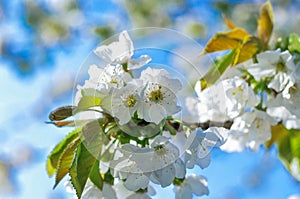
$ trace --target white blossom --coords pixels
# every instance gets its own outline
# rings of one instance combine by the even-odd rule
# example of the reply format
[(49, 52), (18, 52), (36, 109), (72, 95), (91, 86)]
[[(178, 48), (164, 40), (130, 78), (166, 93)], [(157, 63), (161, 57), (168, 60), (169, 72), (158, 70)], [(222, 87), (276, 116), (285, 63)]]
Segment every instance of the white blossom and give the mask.
[(217, 83), (209, 87), (202, 91), (199, 90), (199, 83), (194, 87), (197, 93), (198, 99), (198, 103), (192, 103), (189, 108), (192, 112), (192, 109), (198, 113), (198, 121), (201, 122), (211, 121), (220, 122), (224, 122), (232, 119), (243, 113), (246, 109), (251, 108), (258, 104), (258, 98), (251, 87), (249, 87), (246, 81), (237, 77), (232, 78), (224, 80)]
[(226, 129), (222, 128), (212, 127), (203, 132), (201, 128), (198, 128), (189, 135), (187, 142), (187, 144), (189, 147), (186, 151), (185, 156), (184, 154), (185, 159), (186, 167), (190, 169), (191, 169), (196, 165), (200, 166), (202, 169), (207, 167), (210, 163), (210, 152), (212, 147), (219, 147), (225, 142), (227, 135)]
[(169, 139), (163, 136), (156, 136), (151, 144), (151, 148), (140, 148), (133, 145), (127, 144), (123, 145), (116, 154), (115, 160), (111, 161), (110, 165), (112, 169), (112, 173), (114, 177), (119, 177), (122, 179), (126, 179), (124, 186), (130, 190), (135, 191), (139, 189), (144, 189), (149, 182), (149, 178), (153, 182), (159, 184), (163, 187), (170, 185), (175, 177), (179, 177), (182, 178), (185, 174), (185, 166), (183, 161), (179, 157), (179, 151), (176, 146), (169, 142)]
[[(88, 180), (83, 190), (81, 198), (84, 199), (106, 199), (108, 198), (113, 199), (117, 199), (116, 194), (112, 186), (106, 183), (103, 184), (103, 187), (102, 191), (97, 187), (89, 180)], [(73, 194), (75, 199), (76, 198), (76, 192), (70, 180), (69, 180), (65, 182), (66, 191)]]
[(227, 98), (225, 106), (227, 107), (228, 113), (229, 118), (233, 118), (237, 116), (241, 113), (244, 112), (245, 109), (254, 107), (254, 106), (258, 104), (259, 101), (252, 88), (248, 86), (247, 82), (244, 80), (237, 77), (234, 77), (234, 78), (221, 81), (226, 94), (226, 98)]
[(85, 81), (84, 85), (78, 85), (77, 88), (78, 91), (76, 92), (74, 102), (76, 105), (79, 102), (82, 96), (82, 90), (86, 91), (85, 92), (85, 95), (89, 96), (102, 98), (107, 97), (108, 97), (111, 90), (111, 89), (116, 88), (122, 88), (127, 82), (131, 80), (131, 78), (129, 74), (123, 71), (122, 66), (117, 64), (118, 65), (107, 65), (106, 67), (102, 68), (101, 68), (96, 65), (91, 65), (88, 71), (89, 77), (89, 79)]
[(158, 125), (163, 119), (176, 113), (182, 109), (177, 105), (177, 98), (175, 93), (179, 91), (182, 87), (181, 82), (177, 79), (172, 79), (170, 75), (166, 70), (162, 69), (156, 69), (148, 68), (142, 71), (140, 79), (142, 80), (146, 86), (143, 90), (142, 97), (142, 105), (138, 109), (137, 113), (138, 113), (139, 118), (143, 119), (148, 122), (153, 122)]
[(225, 144), (220, 147), (223, 150), (228, 152), (239, 151), (243, 151), (247, 146), (252, 150), (258, 150), (259, 146), (267, 141), (271, 138), (271, 125), (275, 125), (277, 122), (273, 118), (263, 111), (255, 109), (250, 112), (246, 112), (242, 115), (234, 119), (233, 125), (231, 126), (229, 135), (227, 140)]
[(267, 113), (274, 117), (278, 122), (282, 122), (288, 129), (299, 129), (300, 127), (300, 97), (300, 93), (298, 88), (294, 87), (290, 89), (289, 96), (287, 96), (283, 93), (281, 93), (277, 94), (275, 98), (271, 98), (266, 102), (267, 108)]
[(101, 91), (99, 92), (107, 93), (113, 88), (121, 88), (125, 86), (127, 82), (131, 80), (131, 78), (129, 74), (123, 71), (123, 69), (121, 65), (118, 64), (114, 65), (110, 64), (105, 67), (100, 75), (99, 75), (97, 83), (97, 90)]
[(178, 185), (174, 187), (174, 190), (176, 195), (176, 199), (191, 199), (193, 195), (200, 196), (207, 195), (209, 194), (208, 185), (206, 178), (202, 176), (197, 176), (194, 174), (187, 176), (184, 180), (181, 185)]
[(128, 123), (134, 115), (140, 105), (141, 101), (140, 93), (141, 93), (143, 87), (141, 87), (142, 85), (142, 81), (135, 80), (135, 81), (128, 82), (128, 84), (124, 87), (117, 89), (114, 90), (112, 94), (112, 99), (111, 97), (112, 102), (111, 107), (112, 105), (112, 116), (117, 117), (119, 120), (119, 124), (122, 125)]
[(134, 192), (129, 190), (125, 187), (123, 182), (121, 181), (117, 183), (113, 186), (113, 187), (116, 193), (118, 199), (123, 199), (138, 198), (142, 198), (140, 199), (146, 198), (150, 198), (150, 196), (154, 196), (156, 193), (156, 192), (152, 186), (150, 185), (146, 188), (144, 192)]
[(263, 78), (272, 77), (271, 81), (267, 85), (268, 87), (273, 89), (277, 92), (283, 92), (288, 95), (289, 88), (295, 84), (295, 74), (297, 77), (297, 71), (296, 73), (297, 68), (294, 62), (292, 55), (288, 51), (280, 52), (280, 49), (274, 51), (266, 51), (259, 54), (257, 56), (258, 63), (249, 66), (248, 69), (249, 73), (253, 75), (256, 80), (259, 81)]
[(266, 51), (261, 53), (257, 55), (257, 61), (259, 62), (249, 66), (248, 69), (249, 73), (253, 75), (256, 80), (259, 81), (264, 77), (271, 77), (275, 75), (277, 70), (282, 69), (280, 68), (287, 64), (287, 62), (292, 62), (292, 58), (289, 52), (288, 51), (280, 52), (280, 49), (279, 49), (275, 51)]
[(149, 177), (141, 173), (135, 174), (137, 173), (132, 173), (134, 174), (129, 174), (125, 182), (124, 181), (124, 185), (128, 190), (133, 191), (138, 191), (140, 189), (144, 189), (148, 187), (149, 181)]
[(133, 56), (134, 52), (134, 48), (133, 43), (127, 31), (124, 31), (120, 33), (119, 37), (119, 41), (115, 42), (112, 42), (112, 43), (108, 45), (104, 45), (97, 47), (94, 51), (94, 53), (108, 63), (111, 64), (111, 63), (116, 64), (122, 64), (126, 63), (128, 64), (127, 69), (130, 70), (139, 68), (151, 61), (151, 57), (147, 55), (142, 55), (136, 59), (132, 59), (131, 57)]

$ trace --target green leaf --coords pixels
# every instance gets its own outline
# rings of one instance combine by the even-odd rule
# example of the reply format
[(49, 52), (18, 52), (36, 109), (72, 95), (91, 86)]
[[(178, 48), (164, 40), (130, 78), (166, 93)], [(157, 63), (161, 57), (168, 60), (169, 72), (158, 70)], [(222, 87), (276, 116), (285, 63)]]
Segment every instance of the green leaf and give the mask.
[[(292, 129), (291, 130), (287, 129), (281, 124), (280, 124), (273, 127), (272, 128), (272, 137), (270, 142), (273, 143), (277, 142), (276, 143), (278, 147), (279, 157), (281, 161), (286, 168), (296, 180), (300, 181), (300, 130), (296, 130)], [(270, 145), (269, 143), (267, 146)]]
[(255, 54), (257, 54), (261, 49), (261, 44), (259, 40), (256, 37), (252, 36), (253, 37), (248, 37), (239, 48), (237, 48), (234, 60), (233, 65), (236, 65), (243, 62), (253, 58)]
[(103, 180), (100, 173), (99, 162), (99, 160), (96, 160), (94, 165), (92, 169), (89, 177), (90, 179), (94, 184), (96, 186), (101, 190), (102, 190), (103, 186)]
[[(97, 160), (99, 160), (102, 150), (102, 144), (107, 143), (107, 139), (104, 133), (103, 134), (102, 126), (106, 119), (98, 119), (100, 120), (95, 120), (88, 123), (83, 126), (82, 131), (81, 137), (83, 141), (78, 147), (76, 153), (76, 157), (75, 157), (69, 172), (70, 174), (72, 183), (76, 191), (78, 199), (80, 198), (88, 177), (92, 178), (93, 183), (101, 188), (102, 188), (101, 182), (99, 182), (99, 176), (94, 176), (94, 172), (98, 172), (95, 167), (99, 167), (99, 162), (97, 164)], [(95, 166), (96, 163), (98, 166)], [(100, 176), (100, 171), (99, 174)]]
[(265, 146), (268, 148), (266, 149), (270, 149), (272, 145), (278, 142), (279, 142), (288, 135), (288, 131), (283, 124), (277, 124), (279, 125), (271, 126), (271, 135), (272, 135), (270, 140), (269, 141), (265, 143)]
[(61, 155), (69, 144), (70, 143), (77, 138), (78, 138), (79, 133), (81, 132), (81, 128), (78, 128), (76, 129), (70, 133), (60, 142), (56, 146), (52, 151), (48, 157), (46, 166), (47, 172), (50, 177), (56, 172), (58, 164), (59, 159)]
[(99, 157), (101, 153), (102, 149), (102, 145), (108, 143), (108, 140), (105, 135), (102, 129), (102, 125), (105, 121), (105, 119), (98, 119), (100, 120), (95, 120), (88, 123), (83, 126), (82, 131), (82, 136), (83, 142), (85, 146), (89, 151), (92, 154), (96, 157)]
[(294, 33), (290, 34), (290, 35), (288, 39), (288, 50), (291, 52), (296, 52), (300, 53), (300, 40), (298, 35)]
[(272, 5), (270, 1), (268, 1), (262, 5), (260, 11), (260, 19), (259, 17), (258, 22), (257, 33), (258, 37), (263, 45), (263, 49), (267, 49), (270, 38), (273, 30), (274, 20)]
[(77, 198), (81, 198), (82, 193), (84, 189), (86, 183), (93, 170), (93, 168), (96, 162), (96, 158), (92, 155), (91, 154), (85, 146), (84, 143), (80, 143), (78, 147), (77, 148), (76, 155), (74, 159), (71, 167), (69, 173), (71, 177), (71, 181), (76, 191)]
[(51, 162), (50, 158), (48, 156), (46, 164), (46, 169), (49, 176), (50, 177), (52, 177), (56, 171), (56, 166), (55, 168)]
[(60, 157), (58, 161), (57, 172), (56, 176), (56, 180), (55, 184), (53, 188), (55, 188), (63, 178), (68, 172), (74, 157), (74, 152), (79, 142), (80, 142), (80, 138), (78, 137), (70, 143), (68, 145), (63, 152)]
[(204, 50), (201, 54), (211, 53), (214, 52), (226, 50), (230, 50), (238, 48), (243, 42), (246, 38), (250, 37), (251, 35), (247, 33), (244, 29), (240, 28), (235, 28), (227, 32), (220, 32), (215, 34), (208, 42)]
[(56, 120), (57, 121), (63, 120), (73, 115), (73, 111), (78, 107), (74, 106), (68, 105), (70, 106), (66, 106), (60, 107), (56, 109), (49, 114), (49, 119), (52, 121)]
[(204, 76), (200, 81), (201, 83), (201, 85), (206, 86), (201, 88), (203, 89), (207, 87), (210, 86), (215, 83), (224, 72), (232, 63), (234, 59), (236, 50), (232, 50), (230, 53), (224, 56), (213, 65), (210, 69)]
[(80, 100), (78, 104), (78, 109), (77, 107), (76, 112), (83, 111), (83, 110), (87, 110), (88, 108), (95, 107), (100, 105), (101, 99), (97, 97), (93, 96), (83, 96)]
[(112, 160), (113, 156), (113, 153), (110, 152), (110, 147), (109, 147), (102, 153), (101, 157), (101, 161), (104, 162), (110, 162), (108, 161)]

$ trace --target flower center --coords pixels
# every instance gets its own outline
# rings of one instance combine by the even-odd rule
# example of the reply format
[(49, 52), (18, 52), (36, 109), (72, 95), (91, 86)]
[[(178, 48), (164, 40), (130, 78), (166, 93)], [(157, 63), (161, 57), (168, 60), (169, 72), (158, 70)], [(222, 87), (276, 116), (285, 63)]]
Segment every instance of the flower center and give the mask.
[(278, 64), (277, 63), (276, 71), (277, 73), (281, 71), (284, 72), (285, 72), (286, 65), (285, 64), (283, 61), (284, 60), (280, 60)]
[(158, 86), (160, 87), (156, 90), (152, 91), (151, 92), (149, 96), (149, 100), (154, 102), (157, 103), (161, 101), (161, 99), (162, 101), (164, 97), (162, 92), (161, 91), (161, 86)]
[(117, 80), (112, 78), (110, 82), (108, 83), (113, 84), (115, 84), (118, 88), (119, 82)]
[(158, 155), (162, 156), (167, 153), (167, 151), (164, 147), (163, 145), (159, 145), (153, 148), (155, 149), (155, 150)]
[(137, 101), (134, 97), (133, 95), (130, 95), (126, 97), (125, 101), (125, 105), (128, 107), (134, 107)]
[(232, 95), (235, 95), (239, 92), (243, 92), (244, 91), (242, 86), (238, 86), (232, 93)]

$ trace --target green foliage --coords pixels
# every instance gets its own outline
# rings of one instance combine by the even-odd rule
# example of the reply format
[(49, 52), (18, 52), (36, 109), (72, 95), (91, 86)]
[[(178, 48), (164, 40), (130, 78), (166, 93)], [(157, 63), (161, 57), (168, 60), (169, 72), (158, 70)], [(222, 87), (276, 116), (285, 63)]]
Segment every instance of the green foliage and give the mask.
[(272, 137), (270, 141), (266, 143), (266, 147), (269, 148), (274, 144), (276, 144), (278, 148), (279, 156), (279, 157), (281, 161), (289, 172), (291, 173), (293, 177), (299, 181), (300, 181), (300, 130), (290, 129), (286, 129), (283, 124), (279, 124), (277, 125), (272, 127)]
[(229, 31), (216, 33), (208, 42), (204, 50), (201, 54), (211, 53), (221, 51), (227, 50), (231, 50), (229, 54), (223, 57), (220, 64), (215, 64), (201, 80), (201, 84), (203, 89), (211, 85), (216, 82), (230, 64), (232, 67), (238, 64), (248, 60), (254, 58), (256, 54), (263, 50), (268, 49), (268, 44), (272, 33), (274, 21), (272, 6), (269, 1), (261, 6), (260, 14), (260, 18), (258, 20), (257, 32), (257, 36), (252, 35), (245, 31), (243, 28), (237, 27), (235, 25), (230, 19), (224, 16), (225, 23), (230, 29)]
[(202, 89), (204, 89), (208, 86), (210, 86), (215, 83), (218, 79), (231, 64), (233, 62), (236, 50), (232, 50), (230, 53), (224, 56), (220, 59), (216, 61), (214, 65), (210, 69), (201, 80), (200, 79)]
[(89, 152), (97, 158), (99, 158), (101, 154), (103, 144), (105, 144), (108, 142), (106, 137), (104, 133), (103, 134), (102, 126), (105, 121), (106, 120), (94, 120), (84, 125), (82, 129), (82, 135), (81, 135), (83, 142), (85, 146), (89, 151)]
[(280, 140), (279, 139), (277, 143), (278, 145), (279, 155), (280, 159), (292, 175), (293, 177), (299, 181), (300, 181), (300, 131), (298, 130), (288, 130), (288, 134)]
[(95, 120), (88, 123), (83, 126), (82, 129), (81, 139), (82, 141), (77, 148), (69, 173), (70, 174), (72, 183), (76, 191), (78, 198), (80, 198), (88, 178), (99, 188), (102, 189), (103, 184), (99, 169), (99, 161), (102, 149), (102, 145), (107, 143), (106, 137), (102, 129), (102, 127), (105, 121), (103, 118), (103, 120), (99, 119), (100, 120)]
[(292, 33), (292, 35), (291, 33), (288, 39), (288, 50), (291, 52), (295, 52), (300, 53), (300, 40), (299, 35), (295, 34), (296, 33)]
[(299, 35), (295, 33), (291, 33), (290, 35), (284, 38), (278, 38), (275, 45), (275, 49), (276, 49), (280, 48), (282, 52), (283, 51), (288, 50), (291, 54), (295, 55), (300, 54), (300, 40)]
[(215, 34), (208, 42), (205, 48), (203, 53), (202, 51), (202, 54), (209, 53), (226, 50), (230, 50), (238, 48), (241, 43), (242, 43), (244, 39), (250, 36), (244, 29), (240, 28), (235, 28), (227, 32), (220, 32)]
[(76, 111), (76, 113), (82, 111), (86, 110), (92, 107), (95, 107), (100, 105), (101, 99), (98, 94), (97, 91), (88, 89), (84, 89), (83, 91), (82, 89), (82, 97), (78, 103), (78, 107)]
[(48, 157), (46, 167), (48, 174), (51, 177), (57, 170), (59, 161), (61, 156), (64, 152), (70, 143), (74, 141), (74, 140), (78, 138), (80, 131), (81, 133), (81, 128), (77, 128), (69, 134), (59, 143), (56, 146), (52, 151)]
[(68, 145), (65, 149), (60, 156), (59, 160), (58, 160), (55, 184), (54, 187), (55, 188), (58, 184), (69, 171), (69, 169), (74, 157), (74, 152), (77, 146), (80, 141), (80, 138), (78, 137), (70, 143)]
[[(92, 173), (97, 172), (94, 168), (96, 163), (97, 164), (98, 164), (97, 160), (89, 151), (86, 147), (84, 143), (80, 143), (76, 151), (75, 157), (71, 166), (69, 173), (71, 177), (71, 181), (76, 191), (76, 194), (78, 198), (80, 198), (84, 189), (85, 186), (88, 179), (92, 174)], [(92, 181), (97, 181), (97, 176), (92, 177)], [(96, 186), (100, 186), (101, 188), (101, 182), (95, 184)]]
[(99, 160), (96, 160), (94, 165), (89, 176), (90, 179), (101, 191), (103, 187), (103, 180), (100, 173), (100, 169), (99, 164), (100, 164)]

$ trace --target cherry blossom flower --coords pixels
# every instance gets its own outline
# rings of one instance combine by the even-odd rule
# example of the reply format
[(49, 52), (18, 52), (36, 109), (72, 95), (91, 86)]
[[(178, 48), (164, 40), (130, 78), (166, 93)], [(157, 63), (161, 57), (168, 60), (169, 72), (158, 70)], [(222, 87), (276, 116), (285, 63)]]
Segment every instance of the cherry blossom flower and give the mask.
[(279, 48), (278, 50), (274, 51), (266, 51), (259, 54), (257, 56), (258, 63), (249, 66), (248, 69), (249, 73), (253, 75), (254, 78), (258, 81), (259, 81), (264, 77), (271, 77), (275, 75), (276, 75), (276, 71), (283, 69), (283, 67), (287, 64), (292, 64), (292, 58), (291, 54), (287, 51), (281, 52)]
[(201, 128), (198, 128), (189, 135), (187, 142), (187, 144), (189, 147), (186, 151), (185, 155), (185, 159), (186, 167), (190, 169), (194, 168), (194, 165), (198, 165), (202, 169), (207, 167), (210, 163), (210, 152), (212, 147), (216, 147), (221, 146), (225, 142), (227, 135), (227, 130), (223, 128), (211, 127), (204, 132)]
[(144, 192), (136, 192), (130, 191), (125, 187), (123, 182), (121, 181), (113, 185), (113, 187), (116, 193), (118, 199), (139, 198), (138, 199), (148, 198), (146, 199), (152, 198), (149, 196), (153, 196), (157, 193), (156, 192), (152, 186), (150, 185), (146, 188)]
[(140, 79), (144, 81), (145, 87), (142, 94), (142, 104), (137, 111), (139, 118), (143, 119), (148, 122), (153, 122), (158, 125), (163, 119), (176, 113), (182, 109), (177, 105), (177, 99), (175, 93), (179, 91), (182, 87), (181, 82), (177, 79), (173, 79), (167, 71), (163, 69), (156, 69), (148, 68), (142, 71)]
[(132, 58), (134, 52), (134, 48), (133, 43), (127, 31), (124, 31), (120, 33), (119, 37), (119, 41), (115, 42), (112, 42), (112, 43), (108, 45), (104, 45), (97, 47), (94, 51), (94, 53), (105, 61), (110, 64), (123, 64), (127, 63), (127, 70), (131, 70), (139, 68), (143, 66), (151, 61), (151, 57), (148, 55), (142, 55), (136, 59), (132, 59), (131, 56)]
[(111, 101), (112, 99), (112, 114), (113, 116), (118, 118), (119, 120), (119, 124), (122, 125), (128, 123), (134, 115), (140, 105), (141, 101), (141, 99), (140, 94), (143, 88), (142, 81), (136, 80), (128, 82), (128, 84), (124, 87), (120, 88), (113, 91)]
[(113, 88), (119, 88), (123, 87), (126, 83), (126, 82), (131, 80), (131, 78), (129, 74), (124, 72), (122, 68), (122, 66), (117, 64), (118, 65), (108, 65), (104, 68), (101, 68), (96, 65), (91, 65), (88, 71), (89, 77), (89, 79), (85, 81), (84, 85), (83, 86), (79, 85), (77, 87), (77, 91), (75, 95), (74, 103), (77, 104), (82, 96), (82, 90), (85, 90), (86, 95), (98, 97), (102, 98), (108, 94), (111, 90)]
[(271, 125), (277, 124), (276, 120), (263, 111), (255, 109), (250, 112), (246, 112), (241, 116), (234, 119), (234, 122), (230, 129), (230, 133), (229, 134), (228, 139), (225, 144), (220, 147), (222, 150), (230, 152), (237, 151), (239, 152), (244, 150), (247, 146), (252, 150), (258, 150), (260, 145), (268, 141), (271, 137)]
[(267, 113), (273, 117), (279, 122), (282, 122), (285, 126), (286, 128), (290, 129), (294, 128), (295, 129), (299, 129), (300, 127), (300, 108), (299, 110), (300, 103), (299, 96), (300, 98), (300, 93), (298, 88), (294, 87), (295, 88), (291, 88), (288, 96), (283, 93), (280, 93), (273, 98), (271, 98), (266, 102), (267, 108)]
[(274, 51), (266, 51), (257, 55), (258, 63), (253, 64), (248, 67), (249, 73), (253, 75), (253, 76), (258, 82), (263, 78), (272, 77), (271, 81), (268, 83), (268, 87), (273, 89), (277, 92), (285, 92), (287, 95), (290, 87), (294, 85), (295, 81), (295, 76), (297, 68), (295, 64), (294, 65), (294, 60), (292, 56), (288, 51), (280, 52), (280, 49)]
[[(89, 180), (88, 180), (83, 190), (81, 198), (84, 199), (107, 199), (105, 198), (117, 199), (116, 194), (112, 186), (106, 183), (103, 184), (103, 189), (102, 191), (97, 187)], [(69, 180), (65, 182), (66, 191), (70, 193), (74, 194), (74, 198), (77, 198), (75, 190), (70, 180)]]
[(170, 185), (175, 177), (182, 178), (185, 176), (185, 166), (183, 161), (179, 157), (179, 151), (177, 147), (171, 143), (170, 143), (168, 138), (163, 136), (156, 136), (151, 144), (151, 148), (140, 148), (133, 145), (127, 144), (123, 145), (116, 154), (116, 158), (110, 163), (112, 173), (114, 177), (119, 177), (122, 179), (126, 179), (124, 186), (131, 191), (135, 191), (141, 189), (145, 189), (149, 182), (149, 178), (153, 182), (159, 184), (163, 187)]
[(238, 77), (233, 78), (221, 81), (210, 87), (209, 87), (202, 91), (200, 91), (199, 86), (199, 82), (195, 87), (196, 92), (198, 97), (198, 102), (190, 98), (188, 99), (190, 103), (191, 102), (188, 108), (191, 112), (195, 110), (198, 114), (198, 122), (214, 121), (219, 122), (224, 122), (232, 119), (243, 113), (246, 109), (251, 108), (258, 104), (259, 101), (252, 88), (248, 86), (246, 81)]

